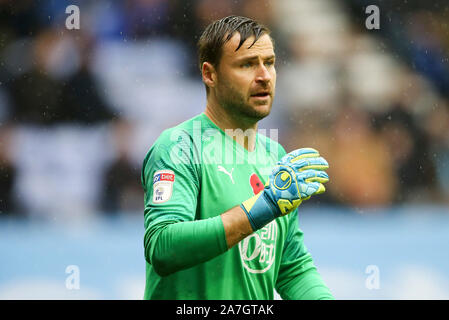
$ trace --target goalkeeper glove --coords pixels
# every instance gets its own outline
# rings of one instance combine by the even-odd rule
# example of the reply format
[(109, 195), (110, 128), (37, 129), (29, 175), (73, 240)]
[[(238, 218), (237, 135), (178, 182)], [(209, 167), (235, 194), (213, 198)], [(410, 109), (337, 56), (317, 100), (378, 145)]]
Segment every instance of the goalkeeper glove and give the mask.
[(329, 177), (325, 171), (329, 167), (327, 161), (319, 155), (317, 150), (310, 148), (301, 148), (293, 151), (285, 155), (277, 164), (274, 168), (263, 190), (256, 195), (242, 203), (241, 206), (247, 215), (253, 229), (255, 231), (261, 228), (271, 221), (280, 216), (286, 215), (298, 207), (304, 200), (308, 200), (313, 195), (322, 193), (326, 190), (323, 184), (329, 181)]

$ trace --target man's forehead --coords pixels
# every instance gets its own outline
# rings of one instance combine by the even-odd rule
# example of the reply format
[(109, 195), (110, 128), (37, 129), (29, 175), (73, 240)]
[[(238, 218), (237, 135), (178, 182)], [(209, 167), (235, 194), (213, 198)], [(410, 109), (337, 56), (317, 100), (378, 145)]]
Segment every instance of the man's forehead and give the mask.
[[(264, 34), (260, 36), (258, 40), (253, 44), (255, 38), (254, 36), (248, 37), (245, 41), (237, 51), (235, 51), (239, 45), (241, 36), (237, 31), (229, 41), (224, 44), (223, 49), (223, 56), (227, 56), (231, 58), (241, 58), (247, 56), (259, 55), (265, 56), (269, 56), (274, 55), (274, 50), (271, 38), (268, 34)], [(252, 46), (248, 48), (251, 44)]]

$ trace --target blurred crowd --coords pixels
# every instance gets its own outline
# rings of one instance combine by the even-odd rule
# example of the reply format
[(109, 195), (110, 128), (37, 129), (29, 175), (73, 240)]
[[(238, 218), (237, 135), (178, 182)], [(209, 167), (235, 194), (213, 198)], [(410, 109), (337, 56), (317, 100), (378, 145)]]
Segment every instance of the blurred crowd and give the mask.
[[(367, 1), (301, 0), (178, 0), (74, 1), (0, 0), (0, 215), (13, 215), (57, 220), (101, 213), (111, 216), (118, 213), (143, 214), (143, 191), (140, 184), (141, 165), (146, 152), (162, 131), (203, 111), (205, 107), (205, 92), (197, 66), (196, 42), (204, 27), (213, 20), (233, 14), (251, 17), (269, 26), (276, 44), (278, 81), (272, 115), (262, 121), (262, 128), (279, 128), (279, 141), (287, 151), (301, 147), (315, 147), (330, 162), (328, 192), (314, 202), (355, 207), (382, 207), (408, 203), (449, 205), (449, 29), (447, 25), (449, 8), (437, 1), (427, 7), (413, 6), (396, 11), (380, 2), (381, 21), (379, 30), (366, 30), (364, 20)], [(65, 25), (67, 5), (76, 4), (80, 9), (80, 30), (68, 30)]]

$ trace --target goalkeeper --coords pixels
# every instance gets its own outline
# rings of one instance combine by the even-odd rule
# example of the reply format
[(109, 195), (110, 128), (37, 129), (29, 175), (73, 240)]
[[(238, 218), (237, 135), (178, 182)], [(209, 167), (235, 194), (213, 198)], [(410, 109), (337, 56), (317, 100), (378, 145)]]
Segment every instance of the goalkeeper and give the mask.
[(198, 42), (200, 71), (206, 87), (207, 103), (205, 111), (197, 116), (163, 132), (150, 149), (143, 163), (142, 182), (145, 194), (145, 225), (144, 246), (146, 265), (145, 299), (274, 299), (275, 289), (283, 299), (334, 299), (320, 275), (303, 241), (303, 234), (298, 225), (298, 208), (302, 202), (325, 191), (324, 185), (329, 179), (325, 171), (328, 167), (327, 162), (313, 148), (302, 148), (286, 154), (282, 146), (256, 131), (258, 122), (270, 114), (275, 91), (276, 77), (274, 48), (269, 29), (246, 17), (230, 16), (214, 22), (207, 27)]

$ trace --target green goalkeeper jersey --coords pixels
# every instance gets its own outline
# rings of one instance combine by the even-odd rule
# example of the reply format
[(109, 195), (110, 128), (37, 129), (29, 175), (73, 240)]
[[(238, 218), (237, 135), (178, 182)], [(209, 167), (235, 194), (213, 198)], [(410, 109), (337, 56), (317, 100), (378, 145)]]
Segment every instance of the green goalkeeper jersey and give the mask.
[(298, 225), (298, 210), (277, 219), (247, 237), (228, 250), (221, 214), (261, 191), (274, 165), (285, 153), (283, 147), (263, 134), (257, 133), (254, 151), (249, 152), (227, 133), (218, 127), (203, 113), (163, 132), (150, 149), (144, 161), (142, 171), (142, 183), (145, 194), (145, 229), (144, 244), (146, 264), (146, 282), (144, 299), (273, 299), (275, 288), (283, 299), (334, 299), (317, 271), (312, 259), (303, 242), (303, 234)]

